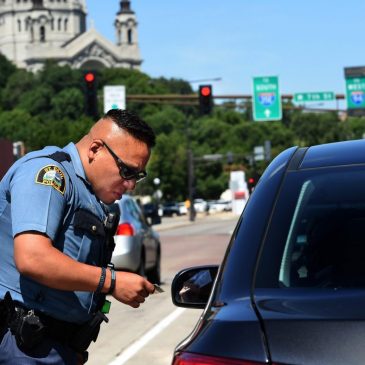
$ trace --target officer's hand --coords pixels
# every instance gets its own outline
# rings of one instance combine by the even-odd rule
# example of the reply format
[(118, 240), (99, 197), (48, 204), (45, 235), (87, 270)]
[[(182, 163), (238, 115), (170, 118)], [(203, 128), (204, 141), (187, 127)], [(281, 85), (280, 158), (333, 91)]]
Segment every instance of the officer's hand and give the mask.
[(112, 295), (117, 300), (134, 308), (138, 308), (140, 304), (144, 302), (146, 297), (153, 293), (155, 289), (153, 284), (141, 276), (133, 273), (125, 272), (116, 272), (116, 286), (114, 291)]

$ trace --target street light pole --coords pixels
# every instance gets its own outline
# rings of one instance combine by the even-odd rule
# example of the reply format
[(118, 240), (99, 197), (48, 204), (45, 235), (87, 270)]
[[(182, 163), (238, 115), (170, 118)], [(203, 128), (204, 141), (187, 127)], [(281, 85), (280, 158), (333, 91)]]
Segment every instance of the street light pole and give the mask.
[(189, 220), (194, 222), (195, 218), (194, 195), (194, 160), (192, 151), (189, 145), (187, 153), (188, 153), (188, 192), (190, 204), (189, 211)]
[(194, 197), (194, 162), (193, 153), (191, 148), (190, 135), (189, 121), (187, 117), (185, 120), (185, 131), (187, 147), (187, 163), (188, 179), (187, 184), (188, 182), (188, 199), (190, 203), (189, 210), (189, 220), (194, 222), (195, 218)]
[(220, 77), (216, 77), (216, 78), (203, 79), (195, 80), (191, 80), (187, 82), (189, 83), (196, 83), (207, 82), (216, 81), (220, 81), (223, 79)]

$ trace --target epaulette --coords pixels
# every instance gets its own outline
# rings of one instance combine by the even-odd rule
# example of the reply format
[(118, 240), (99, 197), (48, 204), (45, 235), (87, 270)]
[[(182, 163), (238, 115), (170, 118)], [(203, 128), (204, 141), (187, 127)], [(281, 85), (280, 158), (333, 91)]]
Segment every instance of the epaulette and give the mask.
[(71, 160), (71, 159), (70, 155), (64, 152), (60, 151), (57, 151), (47, 156), (48, 157), (60, 163), (64, 161), (66, 161), (70, 162)]

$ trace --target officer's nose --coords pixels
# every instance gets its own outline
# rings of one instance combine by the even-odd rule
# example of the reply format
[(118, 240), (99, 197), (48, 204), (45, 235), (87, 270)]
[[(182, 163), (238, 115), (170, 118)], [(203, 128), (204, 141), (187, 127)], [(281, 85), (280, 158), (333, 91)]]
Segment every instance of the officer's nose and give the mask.
[(123, 179), (123, 186), (128, 190), (134, 190), (136, 185), (136, 181), (135, 179), (127, 180)]

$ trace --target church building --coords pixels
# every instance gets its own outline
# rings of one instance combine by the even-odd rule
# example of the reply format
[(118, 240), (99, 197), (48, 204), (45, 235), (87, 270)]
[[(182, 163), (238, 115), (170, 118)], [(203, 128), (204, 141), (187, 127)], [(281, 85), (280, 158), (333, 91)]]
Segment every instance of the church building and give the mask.
[(87, 13), (86, 0), (0, 0), (0, 52), (10, 60), (18, 67), (33, 71), (41, 69), (46, 60), (54, 60), (60, 65), (69, 65), (73, 68), (88, 69), (111, 68), (119, 67), (139, 69), (142, 62), (139, 50), (136, 15), (131, 9), (130, 1), (124, 0), (120, 1), (120, 8), (116, 15), (114, 23), (116, 38), (115, 44), (96, 31), (93, 26), (86, 31), (86, 19)]

